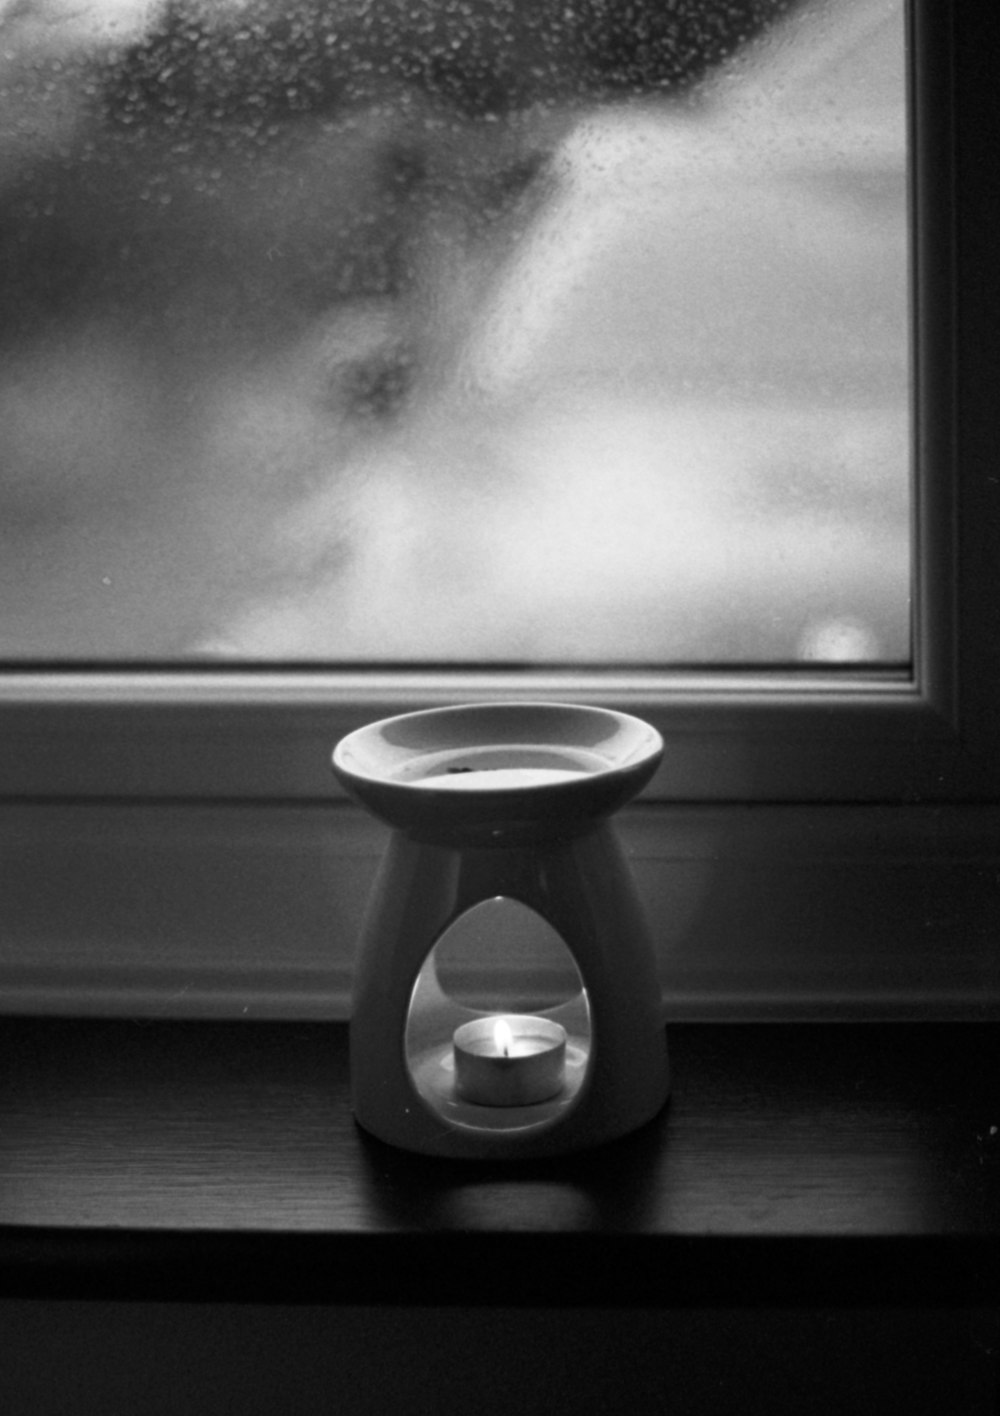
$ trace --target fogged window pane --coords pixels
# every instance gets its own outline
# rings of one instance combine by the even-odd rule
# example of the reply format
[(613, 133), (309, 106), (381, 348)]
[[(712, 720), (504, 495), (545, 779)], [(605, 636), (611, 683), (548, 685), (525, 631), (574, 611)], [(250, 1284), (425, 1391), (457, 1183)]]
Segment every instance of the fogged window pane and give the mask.
[(897, 0), (581, 0), (229, 0), (9, 0), (0, 13), (0, 658), (23, 659), (700, 663), (907, 660), (909, 650), (909, 502), (907, 280), (903, 16)]

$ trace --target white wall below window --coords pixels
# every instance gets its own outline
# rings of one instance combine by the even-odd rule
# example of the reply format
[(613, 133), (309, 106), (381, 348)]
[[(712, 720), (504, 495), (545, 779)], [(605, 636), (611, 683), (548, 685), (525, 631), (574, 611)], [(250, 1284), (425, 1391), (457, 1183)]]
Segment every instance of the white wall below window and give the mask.
[[(3, 921), (0, 936), (0, 1012), (152, 1017), (347, 1018), (352, 970), (364, 908), (386, 834), (351, 805), (81, 805), (8, 804), (0, 808), (0, 857), (3, 861)], [(1000, 957), (996, 948), (1000, 898), (1000, 806), (649, 806), (623, 813), (620, 824), (656, 941), (668, 1019), (977, 1018), (1000, 1015)]]

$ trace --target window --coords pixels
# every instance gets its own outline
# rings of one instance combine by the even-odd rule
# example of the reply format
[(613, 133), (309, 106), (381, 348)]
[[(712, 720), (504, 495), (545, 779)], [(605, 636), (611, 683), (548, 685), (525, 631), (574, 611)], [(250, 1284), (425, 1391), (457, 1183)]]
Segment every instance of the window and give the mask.
[(6, 577), (0, 607), (0, 655), (14, 662), (396, 663), (663, 666), (851, 661), (905, 667), (910, 661), (910, 443), (904, 27), (902, 1), (642, 4), (616, 22), (608, 7), (509, 4), (464, 13), (456, 8), (254, 3), (29, 0), (6, 13), (7, 125), (0, 133), (6, 223), (0, 246), (0, 521)]
[(339, 733), (375, 716), (421, 704), (488, 696), (573, 697), (631, 708), (660, 723), (668, 740), (667, 761), (628, 830), (674, 994), (689, 1011), (863, 1008), (884, 1012), (995, 1007), (1000, 988), (994, 939), (997, 819), (997, 496), (991, 355), (1000, 325), (992, 279), (993, 201), (983, 181), (995, 122), (991, 84), (979, 56), (995, 51), (996, 21), (969, 0), (946, 7), (912, 5), (916, 452), (913, 656), (911, 666), (732, 670), (591, 668), (314, 671), (232, 667), (131, 671), (24, 668), (5, 677), (0, 762), (10, 872), (4, 971), (8, 1007), (337, 1011), (349, 979), (351, 938), (382, 837), (350, 812), (327, 809), (336, 796), (326, 765)]

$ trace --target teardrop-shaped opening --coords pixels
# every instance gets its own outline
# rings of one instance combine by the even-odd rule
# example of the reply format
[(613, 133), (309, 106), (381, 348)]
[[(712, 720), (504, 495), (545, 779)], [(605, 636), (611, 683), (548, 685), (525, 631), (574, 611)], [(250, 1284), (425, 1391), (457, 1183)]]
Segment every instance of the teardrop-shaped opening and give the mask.
[(591, 1018), (585, 984), (571, 950), (555, 929), (536, 912), (514, 899), (499, 897), (478, 904), (452, 923), (429, 952), (414, 983), (408, 1012), (405, 1043), (406, 1064), (419, 1095), (441, 1118), (454, 1126), (492, 1131), (533, 1129), (553, 1124), (578, 1099), (588, 1072), (591, 1052)]
[(574, 959), (558, 932), (533, 910), (515, 900), (499, 897), (481, 903), (461, 916), (440, 938), (434, 950), (438, 981), (445, 996), (472, 1010), (491, 1011), (500, 997), (508, 1011), (529, 1013), (554, 1008), (579, 994), (583, 984)]

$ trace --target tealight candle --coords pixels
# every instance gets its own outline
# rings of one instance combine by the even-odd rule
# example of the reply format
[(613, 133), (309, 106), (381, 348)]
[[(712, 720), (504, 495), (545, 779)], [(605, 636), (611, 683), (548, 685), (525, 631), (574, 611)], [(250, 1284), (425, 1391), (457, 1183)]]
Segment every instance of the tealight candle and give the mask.
[(557, 1095), (565, 1085), (566, 1031), (560, 1024), (538, 1016), (505, 1014), (476, 1019), (457, 1028), (453, 1036), (456, 1093), (462, 1100), (488, 1106), (518, 1106), (535, 1104)]

